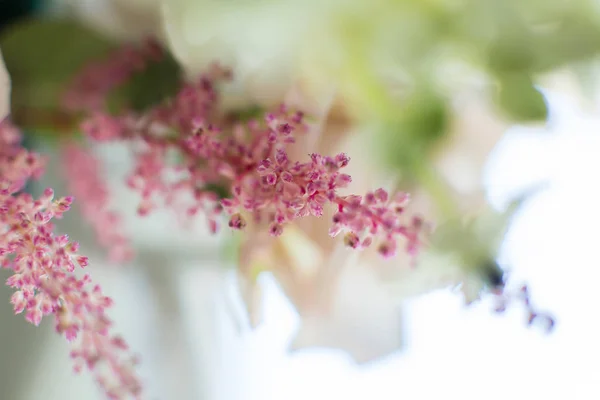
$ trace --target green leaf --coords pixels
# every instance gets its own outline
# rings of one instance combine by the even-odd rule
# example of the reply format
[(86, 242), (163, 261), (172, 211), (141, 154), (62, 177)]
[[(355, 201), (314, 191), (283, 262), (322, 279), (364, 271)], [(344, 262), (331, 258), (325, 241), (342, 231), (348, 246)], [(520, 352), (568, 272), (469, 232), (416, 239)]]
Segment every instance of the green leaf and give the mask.
[(24, 20), (5, 29), (0, 37), (0, 46), (12, 83), (12, 106), (15, 122), (22, 126), (34, 129), (44, 124), (32, 117), (32, 114), (50, 116), (60, 115), (59, 104), (61, 95), (66, 85), (76, 72), (92, 59), (101, 58), (118, 45), (114, 42), (72, 20), (62, 20), (46, 18), (32, 18)]

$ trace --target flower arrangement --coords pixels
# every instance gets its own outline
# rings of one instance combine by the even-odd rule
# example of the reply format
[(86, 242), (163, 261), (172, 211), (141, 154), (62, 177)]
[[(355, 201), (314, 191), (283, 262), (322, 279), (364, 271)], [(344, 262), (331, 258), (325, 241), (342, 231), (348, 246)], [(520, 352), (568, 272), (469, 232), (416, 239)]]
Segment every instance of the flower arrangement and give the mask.
[[(60, 219), (75, 201), (112, 261), (127, 261), (136, 255), (118, 211), (110, 209), (110, 191), (102, 179), (102, 164), (90, 149), (107, 142), (119, 142), (129, 149), (134, 162), (125, 182), (142, 199), (137, 210), (140, 218), (166, 206), (183, 220), (204, 214), (212, 233), (225, 228), (243, 232), (238, 272), (251, 287), (262, 270), (272, 271), (299, 310), (305, 302), (291, 266), (299, 262), (289, 247), (303, 245), (293, 237), (307, 238), (334, 263), (341, 263), (354, 251), (363, 262), (399, 287), (399, 297), (459, 283), (468, 303), (486, 292), (496, 296), (499, 312), (515, 299), (524, 303), (530, 324), (539, 320), (551, 328), (555, 321), (532, 307), (526, 285), (511, 294), (501, 267), (495, 261), (497, 249), (518, 202), (503, 213), (487, 211), (465, 222), (465, 210), (474, 211), (471, 193), (462, 193), (435, 166), (458, 134), (451, 129), (458, 116), (447, 94), (472, 86), (473, 82), (443, 82), (432, 58), (439, 57), (444, 65), (467, 53), (488, 84), (476, 90), (487, 95), (494, 83), (499, 87), (496, 99), (505, 121), (543, 120), (547, 114), (543, 97), (533, 84), (533, 77), (598, 53), (600, 42), (571, 46), (579, 36), (600, 30), (600, 15), (589, 13), (588, 1), (545, 1), (518, 8), (519, 1), (487, 2), (464, 14), (464, 6), (454, 2), (378, 1), (366, 8), (361, 2), (349, 2), (347, 9), (333, 0), (316, 13), (314, 5), (283, 2), (267, 12), (256, 5), (224, 5), (180, 0), (137, 2), (114, 1), (114, 7), (147, 17), (140, 27), (152, 26), (154, 19), (163, 21), (153, 33), (144, 28), (123, 45), (70, 19), (34, 19), (15, 25), (0, 37), (0, 45), (12, 82), (11, 100), (6, 82), (3, 87), (9, 116), (0, 124), (0, 261), (11, 274), (6, 283), (16, 290), (11, 299), (15, 313), (24, 313), (27, 320), (37, 326), (44, 316), (54, 316), (56, 331), (71, 342), (75, 370), (90, 369), (109, 399), (143, 398), (143, 386), (134, 368), (138, 361), (121, 337), (113, 333), (108, 311), (112, 303), (88, 273), (80, 278), (76, 270), (89, 264), (69, 236), (55, 233), (53, 218)], [(32, 133), (54, 138), (63, 156), (70, 196), (55, 200), (52, 188), (36, 199), (25, 191), (26, 182), (43, 176), (45, 157), (24, 148), (19, 126)], [(348, 143), (356, 130), (384, 149), (379, 166), (371, 168), (364, 151), (333, 150)], [(241, 12), (251, 12), (246, 43), (230, 25)], [(203, 32), (191, 32), (189, 17), (208, 22)], [(309, 45), (316, 31), (326, 39), (321, 45)], [(384, 183), (354, 192), (361, 181)], [(45, 48), (26, 49), (45, 37)], [(395, 28), (410, 17), (420, 23)], [(366, 169), (374, 172), (378, 180), (364, 179)], [(67, 50), (61, 43), (69, 36), (73, 41)], [(400, 40), (409, 31), (415, 43)], [(391, 69), (392, 78), (378, 69)], [(248, 313), (257, 311), (248, 300)], [(507, 24), (520, 29), (501, 30)], [(314, 275), (323, 287), (323, 275)]]

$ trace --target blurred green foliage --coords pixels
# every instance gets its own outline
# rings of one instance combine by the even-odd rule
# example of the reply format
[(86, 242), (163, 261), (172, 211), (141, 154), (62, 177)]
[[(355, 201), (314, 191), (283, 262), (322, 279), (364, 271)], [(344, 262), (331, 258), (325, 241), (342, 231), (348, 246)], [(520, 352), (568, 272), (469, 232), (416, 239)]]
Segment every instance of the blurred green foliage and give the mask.
[(60, 97), (66, 85), (76, 72), (92, 59), (105, 56), (111, 50), (115, 48), (116, 44), (74, 21), (39, 18), (30, 18), (18, 22), (5, 30), (0, 37), (0, 46), (12, 83), (12, 112), (15, 122), (25, 128), (47, 131), (52, 131), (59, 127), (63, 129), (69, 125), (69, 117), (60, 110)]
[[(51, 137), (74, 134), (77, 129), (78, 116), (66, 113), (60, 106), (61, 97), (70, 80), (88, 63), (103, 59), (112, 51), (118, 48), (119, 44), (82, 25), (78, 21), (42, 17), (22, 20), (8, 27), (0, 36), (0, 47), (12, 81), (12, 119), (18, 124), (31, 132)], [(116, 112), (126, 107), (135, 110), (142, 110), (175, 94), (179, 87), (182, 79), (181, 68), (168, 52), (160, 61), (149, 63), (145, 69), (137, 73), (125, 84), (115, 90), (109, 97), (107, 104), (108, 110)]]
[(445, 135), (450, 117), (448, 108), (444, 99), (433, 90), (424, 88), (415, 91), (397, 107), (397, 118), (387, 120), (377, 131), (386, 132), (377, 143), (386, 158), (386, 163), (393, 165), (403, 174), (402, 179), (406, 181), (413, 181), (419, 179), (415, 174), (417, 170), (416, 166), (424, 161), (422, 156), (436, 146)]
[[(368, 13), (343, 15), (340, 19), (344, 29), (340, 29), (348, 60), (346, 68), (353, 71), (354, 84), (362, 88), (363, 93), (373, 93), (372, 72), (378, 70), (383, 63), (416, 79), (425, 77), (435, 83), (438, 67), (454, 60), (466, 61), (487, 72), (492, 80), (505, 81), (507, 75), (524, 77), (518, 80), (511, 80), (511, 86), (532, 87), (531, 81), (536, 75), (574, 62), (592, 58), (600, 51), (600, 8), (593, 0), (528, 0), (378, 0)], [(395, 107), (384, 108), (385, 99), (376, 102), (367, 94), (368, 105), (380, 108), (379, 113), (388, 112)], [(504, 111), (513, 116), (514, 106)], [(537, 104), (539, 100), (532, 96), (532, 101)], [(539, 118), (541, 114), (532, 114), (532, 117)], [(363, 65), (370, 61), (368, 68)]]
[[(351, 7), (339, 17), (340, 28), (336, 28), (345, 57), (340, 75), (345, 77), (346, 95), (352, 98), (363, 121), (377, 124), (376, 138), (369, 141), (380, 147), (382, 158), (390, 168), (408, 178), (421, 179), (418, 175), (431, 153), (444, 142), (449, 126), (451, 90), (457, 85), (446, 84), (455, 77), (444, 72), (445, 65), (466, 64), (488, 77), (487, 92), (497, 105), (499, 113), (514, 122), (545, 121), (548, 113), (546, 101), (535, 85), (537, 78), (556, 69), (593, 60), (600, 52), (600, 3), (593, 0), (374, 0), (370, 5)], [(389, 88), (395, 84), (401, 88), (392, 96)], [(456, 82), (464, 82), (463, 77), (457, 77)]]
[(517, 122), (537, 120), (545, 120), (547, 117), (547, 105), (543, 96), (533, 85), (531, 78), (526, 75), (512, 74), (508, 74), (499, 78), (500, 89), (497, 98), (497, 104)]

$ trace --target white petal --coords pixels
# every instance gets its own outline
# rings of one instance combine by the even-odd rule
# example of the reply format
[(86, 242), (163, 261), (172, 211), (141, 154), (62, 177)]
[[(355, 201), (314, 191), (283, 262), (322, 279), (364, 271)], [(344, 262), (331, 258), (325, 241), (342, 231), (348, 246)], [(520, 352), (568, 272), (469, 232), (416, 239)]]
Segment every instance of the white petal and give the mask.
[(203, 72), (212, 62), (218, 62), (232, 69), (234, 73), (235, 83), (225, 88), (225, 103), (232, 107), (240, 107), (251, 101), (269, 105), (282, 100), (296, 77), (300, 50), (311, 27), (322, 17), (315, 7), (308, 7), (304, 2), (288, 1), (254, 1), (250, 2), (172, 0), (163, 2), (164, 29), (170, 48), (191, 77)]
[(400, 312), (393, 297), (388, 293), (387, 289), (368, 265), (356, 263), (356, 251), (339, 246), (330, 259), (330, 263), (339, 263), (338, 268), (329, 268), (326, 264), (322, 271), (327, 275), (335, 274), (335, 279), (331, 276), (324, 276), (320, 280), (322, 296), (318, 296), (321, 304), (313, 304), (314, 308), (307, 310), (299, 310), (302, 318), (301, 325), (291, 346), (291, 351), (309, 347), (322, 347), (337, 348), (349, 354), (356, 362), (363, 363), (385, 356), (401, 348), (403, 344), (402, 335), (402, 320)]
[(0, 54), (0, 120), (4, 119), (8, 115), (10, 111), (10, 95), (11, 87), (10, 78), (6, 69), (1, 52)]

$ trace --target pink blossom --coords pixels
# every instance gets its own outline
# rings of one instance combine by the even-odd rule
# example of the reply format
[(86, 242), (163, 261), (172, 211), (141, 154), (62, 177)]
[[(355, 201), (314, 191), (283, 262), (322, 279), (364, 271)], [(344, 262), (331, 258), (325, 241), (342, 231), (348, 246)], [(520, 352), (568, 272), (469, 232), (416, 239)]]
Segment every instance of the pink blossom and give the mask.
[(109, 209), (109, 191), (102, 177), (100, 163), (88, 149), (74, 143), (69, 143), (62, 148), (62, 158), (64, 166), (64, 173), (67, 178), (68, 188), (79, 200), (79, 207), (83, 216), (92, 226), (99, 244), (109, 250), (109, 260), (116, 262), (124, 262), (130, 260), (133, 255), (129, 240), (123, 232), (122, 220), (117, 213)]
[(127, 354), (127, 345), (110, 331), (112, 323), (106, 313), (113, 301), (102, 293), (100, 287), (92, 283), (88, 274), (79, 279), (75, 274), (75, 270), (87, 266), (88, 258), (78, 254), (78, 243), (70, 241), (67, 235), (56, 236), (51, 218), (60, 218), (71, 206), (74, 198), (68, 197), (55, 200), (53, 189), (46, 189), (41, 197), (37, 200), (22, 191), (28, 179), (39, 177), (43, 171), (45, 161), (36, 154), (27, 151), (20, 146), (20, 134), (9, 122), (5, 121), (0, 124), (0, 266), (13, 272), (5, 283), (16, 290), (10, 299), (16, 313), (25, 313), (25, 318), (34, 325), (40, 324), (44, 316), (54, 315), (56, 332), (64, 335), (74, 345), (71, 355), (75, 362), (76, 371), (85, 366), (94, 372), (97, 380), (110, 399), (123, 399), (131, 396), (139, 398), (141, 391), (141, 384), (134, 370), (135, 359)]
[[(138, 211), (143, 216), (162, 205), (167, 205), (184, 215), (192, 215), (203, 209), (207, 213), (212, 229), (216, 229), (221, 214), (230, 215), (229, 226), (241, 230), (248, 223), (257, 224), (278, 237), (288, 224), (299, 218), (323, 216), (325, 207), (338, 208), (331, 230), (332, 236), (343, 230), (351, 233), (358, 239), (346, 241), (352, 248), (368, 247), (376, 238), (382, 255), (389, 257), (396, 253), (397, 241), (402, 238), (407, 241), (406, 249), (413, 256), (418, 250), (420, 226), (415, 219), (405, 216), (406, 194), (399, 194), (392, 199), (384, 189), (362, 196), (340, 196), (339, 191), (351, 184), (351, 176), (342, 172), (351, 159), (344, 153), (333, 156), (310, 154), (306, 160), (290, 159), (290, 150), (309, 128), (304, 122), (304, 115), (283, 105), (265, 114), (262, 120), (235, 121), (225, 118), (219, 110), (217, 88), (221, 81), (230, 77), (228, 71), (216, 68), (193, 82), (186, 84), (175, 97), (138, 115), (129, 111), (115, 117), (95, 111), (82, 125), (82, 130), (93, 140), (127, 140), (135, 150), (135, 166), (127, 178), (128, 186), (142, 195)], [(216, 195), (215, 187), (228, 194), (223, 200)], [(178, 162), (169, 161), (174, 153), (178, 156)]]

